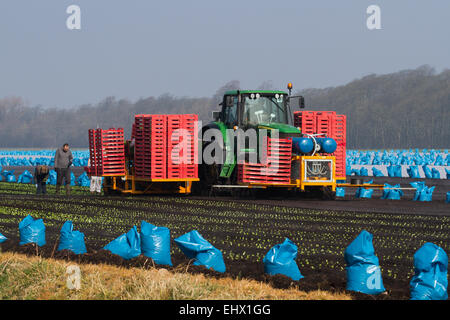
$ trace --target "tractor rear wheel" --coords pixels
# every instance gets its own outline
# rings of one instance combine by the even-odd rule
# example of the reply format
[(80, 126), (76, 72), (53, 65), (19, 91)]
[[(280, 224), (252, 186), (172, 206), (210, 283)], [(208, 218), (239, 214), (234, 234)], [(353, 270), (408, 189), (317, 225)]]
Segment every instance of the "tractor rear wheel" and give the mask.
[(200, 181), (196, 185), (193, 191), (196, 195), (209, 196), (211, 193), (213, 185), (217, 184), (220, 172), (217, 164), (214, 163), (210, 165), (204, 164), (199, 165), (199, 177)]

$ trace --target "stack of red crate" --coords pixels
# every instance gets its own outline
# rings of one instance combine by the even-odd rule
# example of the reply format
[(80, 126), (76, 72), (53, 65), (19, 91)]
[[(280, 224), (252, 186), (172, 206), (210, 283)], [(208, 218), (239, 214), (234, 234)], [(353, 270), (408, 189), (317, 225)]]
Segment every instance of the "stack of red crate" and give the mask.
[(125, 175), (125, 161), (124, 138), (124, 132), (123, 128), (111, 128), (107, 130), (99, 129), (90, 129), (89, 132), (90, 167), (89, 174), (97, 176), (104, 176)]
[(346, 175), (346, 115), (336, 115), (334, 130), (334, 134), (333, 138), (337, 144), (337, 148), (334, 154), (336, 158), (336, 176), (340, 178), (345, 179)]
[(316, 124), (316, 112), (314, 111), (300, 111), (298, 112), (294, 112), (294, 126), (300, 128), (302, 133), (306, 133), (311, 134), (315, 133), (317, 125)]
[(180, 115), (167, 115), (167, 139), (168, 143), (167, 156), (167, 178), (171, 179), (194, 178), (198, 178), (198, 166), (196, 160), (198, 156), (198, 116), (194, 114), (184, 114)]
[(166, 178), (166, 161), (167, 141), (166, 137), (167, 127), (166, 115), (153, 115), (141, 114), (135, 116), (134, 130), (135, 148), (134, 154), (135, 154), (134, 164), (136, 177), (143, 178), (162, 179)]
[(157, 179), (175, 179), (198, 178), (198, 124), (198, 116), (191, 114), (184, 114), (182, 115), (136, 115), (132, 131), (132, 136), (135, 140), (135, 177)]
[(88, 175), (91, 176), (98, 176), (100, 162), (101, 156), (101, 150), (100, 146), (98, 146), (96, 142), (97, 142), (96, 135), (97, 137), (96, 130), (94, 129), (89, 129), (89, 139), (90, 165), (86, 170)]
[(311, 134), (324, 134), (328, 137), (333, 138), (337, 144), (337, 150), (332, 154), (336, 159), (336, 177), (345, 178), (346, 172), (345, 160), (346, 146), (346, 116), (337, 114), (333, 111), (296, 111), (294, 114), (294, 126), (301, 128), (302, 133)]
[(286, 184), (290, 183), (291, 167), (292, 143), (292, 139), (274, 139), (268, 138), (267, 147), (267, 153), (266, 157), (260, 164), (254, 163), (250, 163), (238, 164), (238, 178), (239, 182), (248, 183)]

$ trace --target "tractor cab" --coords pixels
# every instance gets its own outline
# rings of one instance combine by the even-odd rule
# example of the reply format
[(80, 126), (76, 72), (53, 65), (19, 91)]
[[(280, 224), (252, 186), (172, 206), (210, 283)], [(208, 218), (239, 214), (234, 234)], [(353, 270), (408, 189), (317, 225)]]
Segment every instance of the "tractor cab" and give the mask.
[(214, 121), (222, 123), (227, 129), (236, 128), (247, 130), (251, 128), (256, 129), (266, 129), (268, 130), (275, 129), (279, 130), (280, 134), (292, 136), (296, 136), (302, 133), (292, 125), (292, 114), (290, 108), (290, 97), (286, 92), (282, 91), (254, 90), (233, 90), (225, 93), (221, 104), (222, 108), (220, 112), (213, 112)]

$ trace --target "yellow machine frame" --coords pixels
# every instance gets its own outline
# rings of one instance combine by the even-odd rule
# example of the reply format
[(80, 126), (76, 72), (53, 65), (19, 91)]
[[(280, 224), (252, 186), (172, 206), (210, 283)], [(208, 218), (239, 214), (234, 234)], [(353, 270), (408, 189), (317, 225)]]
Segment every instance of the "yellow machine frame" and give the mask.
[[(111, 178), (112, 182), (111, 184), (106, 183), (108, 179), (104, 179), (103, 187), (108, 188), (126, 194), (189, 194), (191, 191), (192, 183), (199, 180), (198, 178), (168, 179), (159, 179), (137, 178), (134, 174), (130, 174), (127, 168), (125, 176), (107, 175), (102, 176), (106, 178)], [(145, 184), (145, 188), (142, 190), (136, 189), (136, 184)]]
[[(300, 175), (301, 179), (291, 180), (291, 184), (279, 184), (257, 183), (247, 183), (248, 187), (251, 188), (252, 186), (261, 188), (274, 187), (282, 187), (290, 189), (297, 188), (303, 191), (306, 189), (304, 188), (309, 186), (320, 187), (330, 187), (334, 193), (336, 190), (336, 183), (335, 168), (336, 164), (334, 156), (293, 156), (290, 161), (300, 160), (301, 166)], [(304, 161), (309, 159), (316, 160), (332, 160), (332, 177), (331, 181), (327, 181), (319, 180), (312, 182), (307, 182), (302, 180), (305, 175), (305, 170)]]

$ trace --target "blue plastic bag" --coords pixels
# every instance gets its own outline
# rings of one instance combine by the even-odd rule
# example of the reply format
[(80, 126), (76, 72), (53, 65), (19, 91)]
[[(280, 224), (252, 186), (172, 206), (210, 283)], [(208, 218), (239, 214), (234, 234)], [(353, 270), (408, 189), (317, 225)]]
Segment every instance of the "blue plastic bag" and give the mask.
[(296, 262), (298, 247), (290, 240), (287, 237), (282, 244), (278, 244), (271, 248), (268, 252), (263, 259), (265, 273), (272, 275), (281, 274), (291, 278), (292, 280), (297, 281), (305, 277), (300, 273), (300, 272)]
[(448, 168), (444, 169), (446, 170), (446, 175), (447, 179), (450, 179), (450, 169), (446, 169)]
[(407, 172), (410, 178), (414, 178), (415, 179), (420, 178), (419, 170), (417, 166), (410, 166), (407, 170)]
[(447, 275), (448, 261), (448, 257), (444, 250), (435, 244), (428, 242), (423, 245), (414, 255), (414, 269), (415, 273), (410, 282), (410, 292), (411, 300), (448, 300), (448, 295), (447, 290), (448, 284)]
[(0, 243), (2, 243), (6, 241), (7, 239), (4, 235), (0, 233)]
[(49, 176), (47, 180), (46, 184), (55, 185), (56, 185), (57, 179), (57, 174), (55, 170), (50, 170), (49, 172)]
[(78, 186), (89, 187), (90, 185), (90, 180), (86, 172), (82, 172), (84, 173), (82, 174), (78, 177), (76, 181)]
[(71, 170), (71, 180), (70, 184), (71, 186), (75, 186), (76, 184), (76, 179), (74, 174)]
[(381, 199), (400, 200), (402, 195), (403, 195), (403, 191), (399, 189), (395, 189), (398, 188), (400, 188), (400, 184), (392, 185), (385, 183), (384, 185), (383, 194), (381, 198)]
[(376, 177), (384, 177), (384, 175), (381, 170), (380, 170), (375, 167), (373, 167), (372, 170), (373, 176)]
[(355, 195), (356, 198), (366, 198), (370, 199), (371, 198), (373, 193), (373, 189), (367, 189), (363, 187), (359, 187), (356, 192)]
[(345, 197), (345, 188), (343, 187), (337, 187), (336, 190), (336, 197)]
[(45, 235), (45, 226), (42, 219), (34, 219), (29, 215), (23, 219), (19, 224), (20, 240), (20, 246), (29, 243), (35, 243), (39, 246), (42, 246), (46, 244)]
[(201, 236), (197, 230), (193, 230), (175, 239), (174, 240), (177, 245), (180, 249), (187, 257), (191, 259), (195, 259), (193, 265), (203, 265), (214, 270), (222, 273), (226, 271), (225, 265), (221, 251), (217, 249), (213, 246)]
[(432, 173), (429, 167), (427, 166), (429, 165), (423, 165), (422, 168), (424, 172), (425, 176), (427, 179), (431, 179), (432, 177)]
[(147, 221), (141, 221), (141, 250), (143, 255), (152, 259), (153, 259), (156, 264), (167, 265), (172, 266), (171, 258), (170, 253), (170, 230), (165, 227), (158, 227), (146, 222)]
[(372, 242), (373, 236), (364, 229), (345, 250), (344, 256), (347, 266), (346, 265), (347, 275), (347, 290), (361, 292), (367, 294), (379, 294), (385, 291), (383, 284), (380, 267), (379, 266), (379, 261), (375, 254)]
[(387, 167), (388, 175), (390, 177), (401, 177), (402, 175), (401, 170), (401, 166), (399, 165), (391, 165)]
[(446, 198), (446, 203), (450, 203), (450, 190), (448, 193), (447, 191)]
[(33, 179), (33, 175), (27, 170), (25, 170), (19, 177), (17, 183), (20, 183), (27, 184), (31, 183)]
[(6, 182), (16, 182), (16, 178), (14, 174), (14, 170), (9, 171), (5, 170), (2, 173), (3, 177), (4, 177)]
[(108, 250), (114, 254), (121, 256), (123, 259), (128, 260), (136, 257), (140, 255), (141, 253), (140, 240), (140, 236), (135, 225), (129, 232), (118, 237), (114, 240), (107, 244), (103, 249)]
[(432, 195), (435, 188), (435, 186), (430, 187), (426, 187), (426, 185), (421, 191), (419, 195), (418, 201), (432, 201)]
[(435, 169), (437, 168), (432, 168), (431, 175), (432, 173), (432, 178), (435, 179), (440, 179), (440, 174), (439, 170)]
[(400, 165), (396, 165), (394, 171), (395, 178), (396, 177), (402, 177), (402, 166)]
[(364, 167), (361, 167), (360, 170), (359, 175), (362, 176), (368, 176), (368, 169)]
[(411, 182), (410, 185), (414, 188), (416, 188), (416, 191), (414, 196), (413, 201), (417, 201), (418, 200), (423, 188), (425, 187), (425, 183), (422, 181), (418, 181), (414, 182)]
[(60, 234), (60, 240), (59, 245), (57, 251), (64, 250), (64, 249), (69, 250), (77, 254), (83, 254), (87, 252), (84, 239), (84, 234), (79, 231), (73, 231), (73, 225), (72, 221), (66, 221), (63, 225)]

